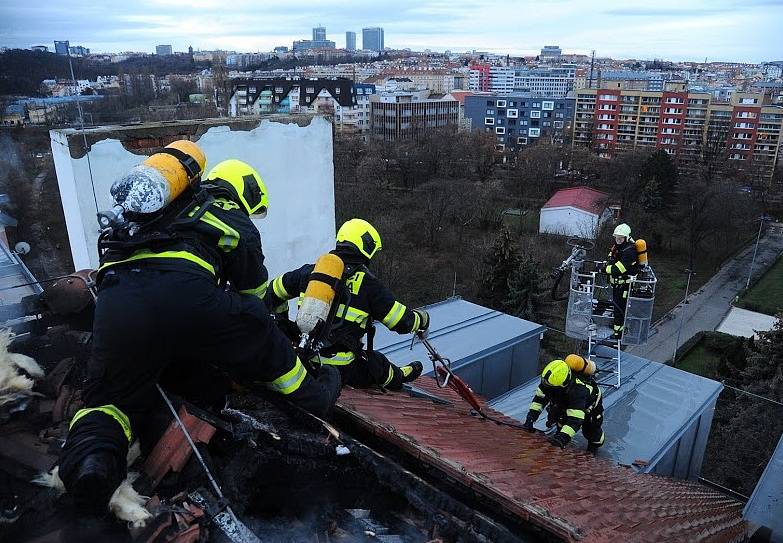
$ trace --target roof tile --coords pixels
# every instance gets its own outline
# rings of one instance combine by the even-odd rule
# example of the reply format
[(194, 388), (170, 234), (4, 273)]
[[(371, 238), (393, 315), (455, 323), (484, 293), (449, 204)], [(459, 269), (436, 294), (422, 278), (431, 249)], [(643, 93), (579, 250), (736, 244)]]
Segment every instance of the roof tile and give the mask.
[[(423, 377), (414, 383), (417, 387), (451, 402), (442, 404), (401, 392), (380, 393), (376, 391), (344, 389), (338, 408), (368, 430), (473, 489), (501, 508), (566, 540), (593, 543), (615, 541), (651, 542), (672, 541), (739, 541), (745, 537), (746, 525), (741, 516), (742, 504), (700, 484), (640, 473), (570, 447), (562, 451), (556, 450), (542, 437), (480, 419), (471, 413), (469, 407), (451, 389), (439, 389), (431, 378)], [(500, 419), (515, 422), (488, 408), (487, 412)]]

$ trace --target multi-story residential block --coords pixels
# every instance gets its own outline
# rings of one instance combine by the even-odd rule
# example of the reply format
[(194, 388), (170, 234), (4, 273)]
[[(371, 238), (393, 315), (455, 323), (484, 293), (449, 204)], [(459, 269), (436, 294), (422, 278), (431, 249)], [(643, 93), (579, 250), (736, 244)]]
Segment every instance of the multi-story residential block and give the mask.
[(507, 94), (513, 92), (514, 88), (516, 69), (512, 67), (496, 66), (490, 67), (489, 82), (488, 91), (499, 94)]
[(366, 50), (378, 51), (379, 52), (384, 50), (384, 29), (380, 27), (370, 27), (362, 29), (362, 48)]
[(369, 134), (370, 128), (370, 117), (371, 97), (376, 94), (376, 89), (375, 85), (369, 84), (356, 83), (353, 85), (355, 93), (356, 105), (352, 107), (343, 107), (341, 111), (342, 115), (339, 119), (334, 119), (339, 132), (357, 135), (364, 137)]
[(764, 103), (764, 94), (735, 93), (730, 102), (716, 101), (712, 94), (681, 91), (650, 91), (607, 89), (577, 89), (574, 116), (573, 145), (589, 145), (596, 149), (601, 157), (608, 158), (620, 152), (646, 147), (662, 149), (679, 160), (684, 165), (702, 156), (708, 147), (719, 150), (732, 160), (751, 162), (768, 177), (774, 172), (783, 139), (783, 106)]
[(576, 75), (576, 66), (549, 67), (544, 67), (516, 70), (514, 78), (514, 89), (516, 90), (529, 92), (537, 96), (556, 97), (565, 97), (574, 87), (574, 83)]
[(156, 55), (159, 56), (169, 56), (173, 54), (172, 46), (170, 45), (156, 45)]
[(459, 120), (459, 102), (455, 100), (432, 100), (428, 99), (416, 100), (414, 96), (404, 93), (397, 93), (392, 100), (388, 97), (372, 96), (370, 101), (371, 133), (372, 137), (388, 141), (393, 141), (401, 139), (415, 139), (428, 130), (450, 126), (458, 126)]
[(514, 151), (541, 139), (561, 143), (567, 140), (571, 132), (573, 115), (574, 98), (545, 98), (534, 96), (530, 93), (513, 93), (509, 94), (475, 95), (465, 97), (465, 116), (470, 119), (472, 129), (483, 130), (494, 134), (497, 140), (496, 149), (500, 151)]
[(488, 64), (475, 63), (470, 65), (469, 78), (469, 90), (480, 92), (488, 92), (490, 84), (490, 70), (491, 66)]

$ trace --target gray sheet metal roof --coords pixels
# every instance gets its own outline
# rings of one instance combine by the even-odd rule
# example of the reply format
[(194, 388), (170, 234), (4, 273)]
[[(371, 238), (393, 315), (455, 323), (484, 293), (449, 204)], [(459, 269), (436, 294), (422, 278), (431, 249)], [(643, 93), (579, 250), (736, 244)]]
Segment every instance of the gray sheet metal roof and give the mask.
[[(545, 330), (544, 326), (515, 317), (455, 297), (425, 307), (430, 316), (430, 329), (428, 339), (441, 355), (451, 359), (453, 367), (457, 368), (490, 355), (529, 338), (542, 334)], [(425, 348), (417, 341), (411, 352), (411, 335), (398, 335), (379, 324), (374, 341), (374, 349), (381, 352), (397, 365), (404, 365), (413, 360), (419, 360), (425, 363), (425, 373), (431, 370)], [(533, 362), (537, 366), (537, 360)]]
[(4, 243), (0, 243), (0, 306), (5, 306), (11, 304), (18, 304), (24, 297), (36, 294), (40, 294), (43, 290), (39, 284), (29, 284), (35, 281), (34, 277), (21, 260), (17, 254), (12, 252), (6, 247)]
[(743, 516), (748, 520), (765, 526), (771, 529), (773, 534), (772, 541), (783, 541), (783, 435), (777, 446), (751, 496), (743, 512)]
[[(603, 395), (605, 444), (599, 452), (599, 456), (609, 457), (621, 464), (630, 465), (640, 459), (648, 464), (637, 469), (644, 472), (654, 472), (657, 465), (680, 440), (686, 432), (693, 432), (687, 441), (692, 450), (675, 450), (676, 456), (692, 454), (695, 458), (684, 458), (685, 462), (699, 469), (714, 404), (723, 386), (715, 381), (623, 352), (621, 358), (621, 388), (602, 386)], [(539, 379), (533, 380), (489, 402), (490, 407), (523, 422)], [(613, 380), (600, 370), (608, 370), (613, 363), (605, 359), (596, 359), (599, 370), (598, 382)], [(595, 350), (600, 356), (609, 357), (617, 351), (606, 347), (599, 347)], [(542, 415), (536, 425), (538, 429), (544, 430), (546, 417)], [(709, 410), (703, 422), (706, 428), (698, 428), (702, 415)], [(582, 448), (584, 442), (580, 435), (574, 443)]]

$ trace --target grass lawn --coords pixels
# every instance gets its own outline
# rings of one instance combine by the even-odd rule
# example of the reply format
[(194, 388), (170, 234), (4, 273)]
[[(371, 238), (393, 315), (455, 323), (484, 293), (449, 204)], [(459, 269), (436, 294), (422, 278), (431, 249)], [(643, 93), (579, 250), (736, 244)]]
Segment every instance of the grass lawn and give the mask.
[(677, 363), (676, 367), (685, 371), (710, 378), (716, 378), (717, 372), (717, 365), (720, 359), (720, 355), (710, 350), (705, 346), (705, 342), (702, 341), (692, 349)]
[(762, 276), (758, 282), (742, 295), (736, 306), (774, 316), (779, 312), (783, 312), (783, 258), (779, 258), (773, 266)]

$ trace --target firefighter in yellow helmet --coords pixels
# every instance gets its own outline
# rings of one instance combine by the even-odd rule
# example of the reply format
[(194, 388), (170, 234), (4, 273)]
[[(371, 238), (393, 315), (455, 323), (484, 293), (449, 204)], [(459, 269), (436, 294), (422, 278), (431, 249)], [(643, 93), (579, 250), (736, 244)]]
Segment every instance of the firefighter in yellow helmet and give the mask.
[[(345, 264), (342, 280), (345, 288), (333, 303), (337, 305), (334, 322), (327, 336), (327, 344), (313, 362), (339, 368), (344, 383), (357, 387), (379, 386), (393, 390), (401, 389), (403, 383), (415, 380), (422, 373), (422, 362), (415, 361), (403, 367), (397, 367), (382, 354), (372, 349), (373, 321), (378, 321), (391, 330), (403, 334), (427, 331), (429, 324), (429, 314), (421, 309), (411, 309), (395, 299), (391, 291), (367, 269), (372, 259), (382, 247), (381, 237), (375, 228), (365, 220), (354, 218), (344, 223), (336, 234), (336, 246), (332, 253), (340, 257)], [(308, 264), (273, 279), (266, 297), (267, 306), (280, 316), (283, 323), (290, 328), (286, 320), (288, 309), (287, 300), (302, 296), (315, 266)], [(368, 335), (367, 345), (362, 340)]]
[[(259, 173), (247, 163), (232, 159), (217, 164), (199, 184), (196, 178), (192, 186), (155, 215), (103, 233), (99, 243), (100, 261), (93, 339), (94, 349), (84, 393), (85, 407), (73, 417), (59, 461), (59, 473), (78, 510), (85, 514), (103, 514), (110, 497), (126, 474), (126, 453), (131, 442), (138, 438), (144, 452), (150, 450), (157, 436), (151, 421), (165, 409), (156, 385), (181, 387), (184, 380), (213, 366), (245, 386), (260, 385), (318, 414), (327, 414), (340, 389), (339, 372), (322, 372), (317, 380), (310, 375), (286, 338), (274, 324), (262, 301), (268, 284), (260, 235), (250, 217), (265, 214), (269, 204), (267, 190)], [(205, 163), (202, 157), (197, 174), (199, 179)], [(166, 368), (171, 368), (172, 381), (167, 381)], [(203, 393), (202, 387), (195, 387), (191, 394)]]
[(621, 339), (624, 327), (625, 314), (628, 298), (630, 277), (638, 274), (638, 256), (634, 241), (631, 237), (631, 227), (624, 223), (617, 226), (613, 233), (613, 242), (609, 252), (607, 263), (604, 271), (609, 277), (609, 281), (612, 286), (613, 310), (613, 332), (612, 339)]
[(558, 426), (558, 431), (548, 439), (550, 443), (563, 449), (580, 429), (588, 442), (587, 451), (594, 453), (604, 443), (605, 437), (602, 429), (603, 415), (602, 394), (596, 382), (584, 375), (577, 376), (565, 360), (557, 359), (550, 362), (542, 371), (540, 384), (530, 405), (524, 426), (529, 432), (535, 432), (534, 424), (540, 416), (542, 410), (546, 407), (548, 412), (546, 427)]

